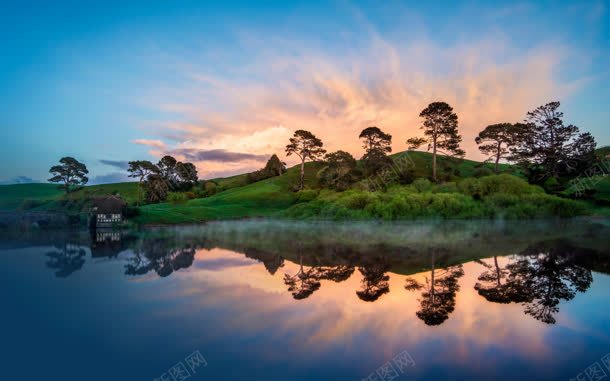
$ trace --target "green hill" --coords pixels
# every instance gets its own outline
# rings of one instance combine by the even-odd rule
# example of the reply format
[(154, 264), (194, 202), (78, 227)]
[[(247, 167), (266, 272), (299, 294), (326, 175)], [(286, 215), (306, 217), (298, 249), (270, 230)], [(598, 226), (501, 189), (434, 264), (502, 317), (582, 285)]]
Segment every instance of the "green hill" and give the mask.
[[(319, 189), (316, 174), (323, 167), (323, 163), (306, 163), (306, 190), (301, 192), (293, 192), (299, 177), (299, 165), (289, 168), (284, 175), (248, 184), (247, 174), (214, 179), (221, 191), (213, 196), (176, 203), (168, 203), (145, 205), (140, 208), (140, 215), (132, 220), (137, 223), (189, 223), (220, 219), (251, 217), (266, 217), (284, 214), (289, 209), (303, 212), (305, 205), (312, 206), (308, 212), (320, 212), (315, 204), (325, 203), (324, 207), (344, 206), (366, 202), (367, 197), (353, 194), (361, 191), (352, 191), (342, 194)], [(87, 186), (67, 196), (53, 184), (28, 184), (0, 186), (0, 210), (17, 210), (21, 209), (66, 211), (77, 212), (85, 209), (89, 200), (94, 197), (115, 194), (119, 194), (132, 205), (136, 203), (138, 195), (138, 186), (135, 182)], [(458, 194), (466, 192), (458, 189), (458, 182), (464, 179), (490, 173), (493, 165), (470, 160), (463, 160), (459, 163), (450, 183), (434, 187), (425, 192)], [(393, 159), (406, 159), (416, 178), (427, 178), (431, 172), (432, 155), (428, 152), (411, 151), (392, 154)], [(375, 200), (377, 205), (384, 205), (390, 203), (412, 203), (410, 196), (406, 202), (401, 191), (413, 192), (413, 187), (400, 187), (389, 193), (395, 198)], [(450, 203), (463, 202), (462, 198), (456, 201), (446, 194), (441, 196), (433, 196), (430, 200), (424, 199), (417, 201), (439, 203), (450, 211)], [(599, 185), (600, 194), (610, 195), (610, 179), (605, 178)], [(501, 168), (502, 172), (512, 172), (514, 167), (502, 163)], [(445, 166), (448, 159), (439, 157), (439, 167)], [(496, 200), (502, 206), (515, 200)], [(539, 212), (533, 206), (528, 213), (534, 215)], [(304, 214), (294, 213), (293, 216), (300, 218)], [(307, 203), (315, 198), (317, 203)]]
[(63, 195), (62, 191), (58, 189), (56, 185), (50, 184), (32, 183), (30, 184), (25, 184), (3, 185), (0, 186), (0, 211), (15, 210), (24, 207), (33, 207), (47, 203), (58, 199)]

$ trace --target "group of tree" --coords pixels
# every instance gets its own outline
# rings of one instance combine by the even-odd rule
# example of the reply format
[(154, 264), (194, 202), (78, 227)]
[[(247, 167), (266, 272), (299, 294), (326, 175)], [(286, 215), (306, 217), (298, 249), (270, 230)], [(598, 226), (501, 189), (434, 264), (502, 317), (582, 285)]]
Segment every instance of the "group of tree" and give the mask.
[(563, 178), (568, 178), (576, 176), (595, 164), (596, 158), (595, 154), (596, 142), (589, 132), (581, 133), (577, 126), (564, 124), (563, 113), (559, 111), (560, 102), (550, 102), (527, 113), (524, 123), (501, 123), (488, 126), (477, 136), (476, 141), (481, 152), (488, 155), (495, 163), (495, 171), (499, 172), (499, 163), (502, 159), (518, 164), (525, 172), (531, 183), (557, 182)]
[(138, 203), (142, 203), (142, 188), (144, 188), (146, 201), (150, 203), (160, 202), (166, 200), (170, 191), (185, 191), (190, 189), (197, 184), (198, 180), (197, 170), (194, 164), (187, 162), (184, 163), (176, 160), (174, 157), (167, 155), (160, 159), (157, 165), (145, 160), (137, 161), (130, 161), (128, 171), (130, 177), (138, 179)]
[[(488, 161), (493, 161), (493, 172), (500, 173), (500, 162), (517, 163), (532, 183), (558, 182), (578, 175), (595, 164), (595, 140), (590, 133), (581, 133), (577, 126), (564, 124), (559, 102), (551, 102), (528, 112), (524, 121), (519, 123), (499, 123), (490, 125), (478, 134), (475, 140), (481, 152), (489, 156)], [(296, 131), (286, 147), (287, 156), (294, 154), (301, 158), (299, 189), (304, 189), (305, 161), (323, 161), (327, 163), (319, 173), (320, 185), (337, 190), (343, 190), (362, 178), (377, 175), (392, 165), (393, 159), (387, 155), (392, 152), (392, 136), (375, 127), (367, 127), (360, 134), (365, 151), (360, 165), (350, 153), (341, 150), (326, 154), (322, 141), (311, 132), (303, 130)], [(459, 163), (466, 153), (460, 146), (462, 138), (458, 130), (458, 117), (451, 106), (444, 102), (433, 102), (421, 111), (423, 137), (413, 137), (407, 140), (408, 148), (414, 149), (427, 145), (427, 150), (432, 152), (431, 178), (434, 182), (439, 180), (439, 154), (451, 160), (443, 160), (443, 166), (450, 162)]]
[(503, 266), (499, 264), (498, 260), (495, 256), (492, 265), (482, 261), (478, 262), (487, 268), (478, 278), (475, 290), (488, 301), (501, 304), (516, 303), (523, 305), (524, 313), (548, 324), (553, 324), (561, 302), (573, 299), (578, 292), (585, 292), (590, 286), (592, 282), (592, 273), (584, 261), (596, 257), (598, 253), (594, 250), (574, 247), (571, 243), (561, 240), (541, 243), (529, 247), (522, 251), (516, 259)]

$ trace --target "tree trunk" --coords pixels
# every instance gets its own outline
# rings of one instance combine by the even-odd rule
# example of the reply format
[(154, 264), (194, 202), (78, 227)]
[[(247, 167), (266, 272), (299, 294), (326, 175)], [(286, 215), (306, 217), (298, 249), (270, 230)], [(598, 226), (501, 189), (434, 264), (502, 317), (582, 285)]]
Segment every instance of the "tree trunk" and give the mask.
[(494, 261), (496, 269), (497, 283), (498, 288), (501, 284), (500, 277), (501, 279), (501, 274), (499, 264), (498, 266), (497, 256), (494, 256)]
[(141, 178), (138, 184), (138, 206), (141, 206), (141, 198), (142, 188), (141, 183), (142, 185), (142, 180)]
[(434, 181), (436, 182), (437, 180), (437, 154), (436, 139), (437, 141), (436, 135), (433, 139), (433, 155), (432, 166), (433, 172), (432, 176)]
[(499, 171), (499, 162), (501, 154), (501, 143), (498, 143), (496, 159), (495, 164), (495, 173), (498, 173)]
[(434, 306), (435, 300), (435, 255), (433, 250), (431, 257), (431, 290), (430, 290), (432, 298), (431, 297), (432, 303), (433, 307)]
[(304, 163), (305, 161), (303, 157), (301, 164), (300, 173), (300, 189), (301, 191), (304, 187)]

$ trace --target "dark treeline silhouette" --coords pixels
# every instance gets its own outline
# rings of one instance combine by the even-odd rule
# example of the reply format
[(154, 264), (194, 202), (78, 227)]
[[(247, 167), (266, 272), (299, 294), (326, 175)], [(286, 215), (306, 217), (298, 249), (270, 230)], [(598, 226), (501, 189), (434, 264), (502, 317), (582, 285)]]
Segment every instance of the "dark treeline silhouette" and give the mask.
[(139, 187), (139, 202), (141, 202), (141, 195), (142, 187), (144, 188), (147, 202), (152, 203), (164, 201), (166, 200), (170, 191), (185, 191), (191, 189), (198, 181), (197, 169), (194, 164), (187, 162), (185, 163), (178, 161), (172, 156), (166, 155), (160, 159), (158, 163), (154, 164), (149, 161), (130, 161), (128, 171), (131, 177), (138, 179)]
[(597, 258), (596, 250), (578, 248), (563, 239), (530, 246), (523, 251), (504, 267), (500, 267), (496, 256), (492, 265), (482, 262), (488, 269), (479, 276), (479, 282), (474, 286), (478, 293), (490, 302), (501, 303), (519, 303), (523, 305), (525, 314), (529, 315), (547, 324), (555, 324), (555, 316), (559, 311), (559, 302), (573, 299), (578, 292), (585, 292), (592, 283), (592, 275), (590, 265), (591, 258)]

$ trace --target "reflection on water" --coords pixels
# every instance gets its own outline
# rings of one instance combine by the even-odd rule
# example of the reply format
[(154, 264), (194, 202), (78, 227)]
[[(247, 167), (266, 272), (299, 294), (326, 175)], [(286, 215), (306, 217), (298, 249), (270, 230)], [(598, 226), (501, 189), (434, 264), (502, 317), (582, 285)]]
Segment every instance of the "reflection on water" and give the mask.
[[(406, 348), (417, 359), (417, 347), (422, 354), (432, 350), (436, 331), (425, 330), (450, 326), (452, 338), (443, 333), (446, 344), (477, 347), (478, 356), (488, 356), (480, 334), (497, 335), (496, 347), (503, 340), (516, 351), (523, 351), (522, 368), (499, 374), (489, 368), (470, 369), (467, 351), (456, 352), (463, 359), (449, 361), (444, 365), (435, 360), (417, 360), (419, 370), (411, 374), (412, 379), (441, 376), (451, 379), (468, 379), (475, 374), (490, 379), (512, 379), (522, 371), (534, 372), (541, 379), (555, 379), (562, 369), (549, 370), (524, 352), (542, 346), (535, 334), (547, 327), (562, 325), (564, 329), (546, 340), (563, 340), (559, 346), (566, 346), (574, 338), (564, 337), (566, 327), (576, 324), (572, 313), (560, 314), (569, 301), (580, 301), (589, 313), (593, 307), (586, 296), (598, 277), (610, 273), (609, 226), (603, 221), (537, 221), (525, 223), (454, 222), (389, 224), (309, 224), (267, 221), (228, 222), (197, 226), (157, 228), (119, 232), (55, 232), (3, 237), (4, 252), (35, 246), (44, 252), (46, 259), (42, 264), (57, 278), (70, 278), (88, 270), (88, 281), (96, 283), (96, 263), (110, 263), (115, 276), (153, 286), (157, 293), (145, 292), (140, 298), (158, 297), (171, 288), (176, 298), (193, 297), (192, 303), (185, 311), (165, 310), (185, 321), (200, 308), (222, 317), (219, 321), (228, 339), (240, 341), (240, 337), (276, 335), (289, 340), (293, 334), (311, 362), (331, 344), (346, 348), (361, 335), (373, 335), (368, 344), (380, 350), (383, 356), (375, 355), (365, 361), (367, 347), (357, 346), (347, 351), (346, 356), (373, 369), (383, 364), (373, 364)], [(602, 344), (610, 346), (609, 332), (595, 332), (580, 348), (590, 347), (592, 360)], [(278, 354), (266, 345), (275, 339), (256, 338), (262, 351), (268, 355), (256, 359), (271, 367)], [(504, 330), (519, 327), (528, 342), (516, 344)], [(508, 366), (510, 355), (497, 353), (492, 355), (496, 367)], [(397, 333), (407, 327), (424, 330), (416, 335), (403, 336)], [(340, 363), (333, 380), (350, 372)], [(179, 282), (169, 289), (158, 281), (165, 278)], [(198, 302), (193, 296), (208, 289), (210, 294)], [(604, 292), (597, 300), (607, 304), (610, 294)], [(275, 325), (275, 332), (268, 332), (263, 320)], [(462, 370), (448, 377), (449, 368), (456, 366)], [(259, 323), (244, 316), (266, 316)], [(296, 369), (300, 366), (285, 358), (284, 363)], [(210, 345), (215, 340), (209, 338), (196, 345)], [(310, 379), (297, 372), (292, 379)], [(473, 308), (476, 319), (464, 314)], [(282, 298), (281, 304), (272, 303), (272, 298)], [(455, 347), (443, 347), (450, 352), (458, 351)], [(610, 319), (598, 322), (607, 327)], [(295, 332), (293, 324), (304, 325)], [(247, 375), (236, 373), (233, 380)], [(291, 318), (292, 309), (299, 317)], [(269, 375), (259, 379), (276, 379)]]
[[(516, 242), (514, 252), (502, 244), (502, 261), (495, 254), (490, 258), (461, 257), (464, 249), (487, 240), (476, 233), (462, 239), (459, 247), (430, 246), (430, 240), (420, 248), (415, 242), (366, 243), (352, 237), (318, 237), (314, 240), (272, 240), (281, 230), (287, 237), (293, 233), (294, 226), (279, 223), (269, 226), (266, 222), (235, 225), (225, 224), (224, 228), (208, 231), (204, 228), (189, 227), (175, 235), (175, 228), (126, 233), (115, 231), (98, 231), (92, 235), (89, 244), (93, 258), (107, 257), (113, 258), (123, 251), (125, 274), (129, 276), (143, 276), (153, 271), (160, 277), (167, 277), (175, 272), (193, 265), (198, 250), (225, 246), (230, 249), (236, 246), (248, 245), (248, 249), (242, 249), (245, 256), (262, 262), (271, 276), (283, 267), (286, 259), (278, 253), (284, 252), (298, 267), (296, 273), (286, 272), (283, 276), (284, 283), (294, 299), (299, 300), (309, 298), (320, 289), (324, 280), (337, 283), (347, 280), (357, 271), (360, 276), (360, 289), (355, 290), (358, 299), (365, 302), (374, 302), (390, 291), (389, 273), (393, 269), (408, 269), (405, 273), (419, 273), (425, 268), (423, 280), (407, 276), (404, 288), (407, 292), (418, 292), (419, 307), (416, 316), (429, 326), (444, 324), (455, 308), (456, 296), (460, 289), (459, 279), (464, 275), (463, 264), (454, 262), (472, 260), (483, 267), (474, 288), (487, 301), (500, 304), (517, 303), (523, 306), (524, 313), (548, 324), (553, 324), (561, 302), (573, 299), (578, 292), (586, 292), (592, 281), (591, 268), (608, 262), (609, 252), (577, 246), (563, 234), (559, 238), (543, 241), (528, 238), (521, 242)], [(84, 267), (86, 253), (84, 243), (72, 243), (64, 242), (46, 254), (49, 259), (45, 265), (54, 271), (57, 277), (67, 277)], [(596, 246), (596, 240), (605, 238), (606, 227), (586, 225), (578, 230), (588, 238), (580, 243)], [(381, 242), (385, 233), (382, 225), (377, 227)], [(502, 234), (506, 226), (501, 225), (491, 233)], [(490, 253), (474, 249), (480, 256), (487, 257)], [(412, 270), (414, 262), (418, 264), (418, 271)], [(435, 235), (435, 230), (429, 230), (426, 234)]]

